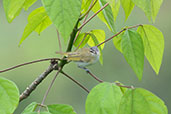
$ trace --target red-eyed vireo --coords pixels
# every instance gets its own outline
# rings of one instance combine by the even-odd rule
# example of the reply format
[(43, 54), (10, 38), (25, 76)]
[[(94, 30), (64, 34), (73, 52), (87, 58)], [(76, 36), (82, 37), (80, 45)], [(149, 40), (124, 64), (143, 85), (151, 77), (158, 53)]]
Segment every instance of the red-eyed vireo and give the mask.
[(66, 60), (69, 61), (74, 61), (78, 66), (78, 67), (82, 68), (87, 71), (88, 69), (85, 68), (85, 67), (93, 64), (99, 60), (100, 53), (98, 47), (96, 46), (89, 48), (82, 48), (74, 52), (68, 52), (64, 53), (58, 52), (55, 53), (60, 54), (66, 56)]

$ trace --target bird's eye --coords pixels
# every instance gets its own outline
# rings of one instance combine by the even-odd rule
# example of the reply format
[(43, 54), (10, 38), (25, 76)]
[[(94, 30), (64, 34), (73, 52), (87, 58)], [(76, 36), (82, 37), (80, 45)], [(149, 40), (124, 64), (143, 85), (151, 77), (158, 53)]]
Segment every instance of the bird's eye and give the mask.
[(97, 54), (95, 50), (90, 50), (91, 53), (96, 54)]

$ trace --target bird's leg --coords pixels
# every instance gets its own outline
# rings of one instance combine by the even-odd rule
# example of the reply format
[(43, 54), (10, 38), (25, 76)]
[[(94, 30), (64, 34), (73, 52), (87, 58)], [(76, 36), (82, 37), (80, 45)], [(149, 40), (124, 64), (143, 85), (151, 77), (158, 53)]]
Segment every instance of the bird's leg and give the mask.
[(78, 67), (84, 70), (88, 73), (91, 71), (85, 67), (79, 66)]

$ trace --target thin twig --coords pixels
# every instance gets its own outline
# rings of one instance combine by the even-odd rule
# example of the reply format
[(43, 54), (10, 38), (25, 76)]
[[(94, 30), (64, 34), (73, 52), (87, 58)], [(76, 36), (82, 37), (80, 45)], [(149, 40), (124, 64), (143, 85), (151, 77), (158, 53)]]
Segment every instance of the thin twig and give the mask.
[(83, 25), (84, 26), (92, 19), (101, 11), (110, 4), (108, 3), (107, 2), (104, 6), (93, 15), (85, 22), (78, 28), (78, 30), (82, 29)]
[(123, 32), (128, 29), (135, 28), (140, 26), (144, 26), (142, 24), (138, 24), (138, 25), (133, 26), (125, 28), (124, 28), (120, 31), (111, 37), (97, 45), (96, 46), (98, 47), (103, 44), (107, 42), (117, 36)]
[[(88, 10), (85, 14), (85, 16), (84, 14), (85, 18), (83, 16), (82, 18), (84, 18), (83, 23), (85, 23), (85, 22), (87, 19), (88, 15), (90, 11), (93, 7), (97, 1), (97, 0), (95, 2), (93, 1), (95, 0), (92, 0), (90, 6)], [(74, 44), (75, 42), (78, 37), (78, 36), (80, 33), (82, 29), (78, 29), (80, 30), (78, 31), (74, 40)], [(94, 4), (92, 3), (94, 2)], [(93, 4), (93, 5), (92, 6), (92, 4)]]
[(104, 81), (100, 79), (93, 74), (88, 70), (89, 71), (85, 71), (90, 75), (96, 80), (101, 83), (104, 82)]
[(6, 72), (7, 71), (12, 70), (16, 68), (21, 67), (26, 65), (40, 62), (44, 61), (55, 60), (62, 60), (58, 58), (44, 58), (46, 59), (41, 59), (29, 62), (28, 62), (21, 64), (8, 68), (4, 70), (1, 70), (0, 73)]
[[(41, 103), (41, 105), (44, 105), (44, 103), (50, 90), (52, 87), (52, 86), (54, 83), (58, 75), (61, 70), (61, 68), (59, 68), (56, 74), (52, 80), (45, 94), (44, 95), (43, 99)], [(38, 112), (40, 112), (41, 107), (40, 106)]]
[(72, 77), (65, 73), (66, 72), (61, 71), (62, 74), (74, 82), (83, 89), (87, 92), (89, 93), (89, 90), (78, 82), (79, 81), (74, 80)]
[(20, 102), (28, 97), (36, 88), (49, 74), (53, 71), (56, 65), (56, 63), (51, 63), (47, 70), (44, 72), (37, 78), (27, 87), (23, 93), (21, 93), (20, 98)]
[(57, 33), (58, 41), (59, 47), (59, 51), (62, 52), (61, 40), (60, 39), (59, 31), (56, 29)]

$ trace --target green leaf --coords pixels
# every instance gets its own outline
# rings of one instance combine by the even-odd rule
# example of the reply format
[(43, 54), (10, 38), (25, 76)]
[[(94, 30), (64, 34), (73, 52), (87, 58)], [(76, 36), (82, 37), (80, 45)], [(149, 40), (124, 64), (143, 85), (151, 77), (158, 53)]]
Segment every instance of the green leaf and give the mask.
[[(92, 1), (90, 0), (82, 0), (81, 13), (82, 14), (86, 13), (89, 8)], [(94, 0), (93, 3), (95, 2)]]
[(150, 92), (144, 89), (140, 88), (135, 88), (137, 89), (128, 89), (123, 96), (120, 103), (119, 110), (117, 114), (168, 114), (167, 108), (162, 100)]
[(119, 106), (122, 95), (122, 92), (119, 87), (114, 84), (109, 83), (105, 82), (103, 83), (101, 83), (97, 85), (97, 86), (92, 89), (88, 95), (86, 102), (86, 114), (117, 114), (117, 113)]
[(4, 78), (0, 77), (0, 114), (12, 114), (14, 112), (18, 105), (19, 101), (19, 91), (16, 85), (11, 81)]
[(67, 41), (77, 21), (80, 15), (81, 5), (81, 1), (79, 0), (42, 0), (43, 5), (45, 8), (48, 14), (48, 15), (59, 31), (59, 32), (64, 39), (65, 43)]
[(143, 72), (144, 58), (144, 51), (143, 42), (140, 35), (134, 30), (132, 30), (128, 29), (130, 30), (126, 30), (122, 36), (121, 44), (123, 53), (124, 56), (129, 65), (130, 65), (136, 74), (139, 79), (140, 80), (141, 80)]
[[(98, 14), (99, 19), (106, 24), (109, 29), (114, 33), (116, 33), (114, 21), (114, 19), (111, 7), (110, 6), (109, 4), (106, 8), (105, 8), (99, 13)], [(92, 10), (94, 12), (96, 12), (107, 3), (105, 0), (98, 0), (98, 1), (95, 5)]]
[(156, 73), (157, 75), (159, 72), (162, 61), (164, 49), (164, 40), (162, 32), (153, 26), (151, 25), (143, 25), (143, 27), (139, 26), (137, 31), (139, 32), (143, 40), (144, 47), (145, 51), (145, 55), (147, 59)]
[(163, 1), (164, 0), (132, 0), (134, 3), (136, 5), (143, 10), (145, 14), (149, 20), (150, 22), (152, 22), (150, 21), (155, 22), (155, 19), (157, 15), (161, 5)]
[(28, 8), (34, 4), (37, 0), (25, 0), (25, 1), (23, 5), (24, 10), (28, 10)]
[[(77, 38), (74, 44), (75, 47), (78, 47), (78, 45), (80, 49), (81, 48), (85, 46), (88, 41), (90, 37), (91, 36), (87, 33), (80, 33)], [(80, 45), (81, 46), (79, 46), (79, 45)]]
[(3, 6), (5, 11), (6, 17), (8, 22), (11, 23), (16, 16), (18, 16), (22, 8), (25, 1), (26, 0), (3, 0)]
[(43, 7), (39, 7), (41, 8), (38, 8), (32, 12), (30, 14), (28, 18), (28, 23), (25, 28), (24, 31), (24, 32), (20, 41), (19, 45), (21, 45), (22, 42), (34, 31), (38, 32), (40, 35), (40, 31), (41, 32), (46, 28), (51, 25), (52, 22), (50, 20), (44, 8)]
[(73, 108), (69, 105), (61, 104), (52, 104), (54, 105), (49, 105), (47, 106), (50, 113), (53, 114), (76, 114), (76, 113)]
[(125, 33), (122, 32), (121, 34), (114, 38), (113, 37), (113, 42), (116, 49), (122, 53), (123, 52), (122, 49), (121, 45), (122, 35)]
[(127, 20), (133, 9), (135, 5), (134, 4), (132, 1), (133, 0), (121, 0), (121, 4), (124, 10), (125, 14), (125, 22)]
[(34, 110), (37, 108), (38, 104), (35, 102), (33, 102), (27, 106), (22, 113), (23, 114), (30, 112), (36, 111)]
[(120, 0), (106, 0), (109, 4), (111, 7), (113, 13), (114, 21), (116, 21), (117, 16), (119, 12), (120, 4)]
[[(92, 30), (91, 29), (90, 34), (96, 35), (95, 36), (97, 40), (97, 42), (93, 40), (96, 40), (94, 39), (89, 39), (88, 44), (91, 46), (95, 45), (93, 46), (97, 45), (105, 40), (105, 32), (104, 31), (99, 29), (94, 29), (96, 30)], [(101, 44), (103, 45), (100, 45), (101, 49), (103, 49), (105, 44)]]

